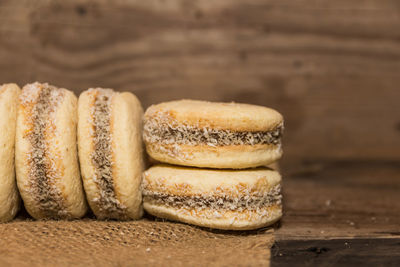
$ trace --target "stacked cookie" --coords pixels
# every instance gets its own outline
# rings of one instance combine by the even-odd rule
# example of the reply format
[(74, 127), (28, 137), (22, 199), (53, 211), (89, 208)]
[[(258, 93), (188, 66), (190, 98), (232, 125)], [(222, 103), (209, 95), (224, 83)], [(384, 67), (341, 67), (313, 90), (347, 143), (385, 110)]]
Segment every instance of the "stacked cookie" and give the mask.
[(182, 100), (163, 103), (149, 107), (145, 113), (143, 138), (149, 155), (155, 160), (175, 165), (159, 164), (144, 172), (142, 185), (143, 203), (145, 210), (155, 216), (211, 228), (235, 230), (245, 230), (254, 229), (269, 225), (279, 220), (282, 215), (281, 194), (280, 190), (281, 176), (277, 171), (264, 167), (278, 160), (282, 156), (281, 139), (283, 128), (283, 116), (275, 110), (260, 106), (230, 103), (215, 103), (200, 101)]

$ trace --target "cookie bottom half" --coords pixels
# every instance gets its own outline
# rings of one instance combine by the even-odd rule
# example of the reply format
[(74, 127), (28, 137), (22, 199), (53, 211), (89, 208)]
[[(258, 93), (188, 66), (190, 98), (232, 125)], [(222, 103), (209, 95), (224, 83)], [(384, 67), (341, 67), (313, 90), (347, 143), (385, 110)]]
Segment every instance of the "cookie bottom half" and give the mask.
[(255, 210), (245, 209), (240, 211), (238, 210), (233, 210), (209, 208), (205, 208), (200, 210), (194, 208), (184, 207), (175, 207), (144, 200), (144, 209), (150, 214), (158, 217), (200, 226), (224, 230), (252, 230), (268, 226), (278, 221), (282, 216), (282, 206), (277, 204)]
[(147, 143), (146, 146), (148, 154), (155, 160), (172, 164), (187, 166), (213, 168), (220, 168), (241, 169), (261, 166), (265, 166), (276, 161), (282, 157), (282, 150), (281, 145), (257, 145), (253, 146), (245, 145), (236, 145), (230, 146), (212, 147), (205, 145), (192, 146), (190, 145), (166, 145), (155, 143)]

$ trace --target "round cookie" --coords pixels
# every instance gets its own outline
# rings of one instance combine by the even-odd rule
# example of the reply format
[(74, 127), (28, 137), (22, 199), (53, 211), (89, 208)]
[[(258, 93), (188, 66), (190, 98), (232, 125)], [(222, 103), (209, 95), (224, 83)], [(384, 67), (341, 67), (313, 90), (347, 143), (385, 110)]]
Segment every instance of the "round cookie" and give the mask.
[(18, 211), (20, 206), (20, 199), (17, 188), (15, 178), (15, 166), (14, 159), (16, 119), (17, 113), (17, 100), (20, 93), (20, 88), (15, 84), (5, 84), (0, 87), (0, 142), (0, 222), (6, 222), (12, 220)]
[(96, 88), (85, 91), (79, 96), (79, 107), (78, 140), (81, 169), (86, 195), (90, 206), (97, 218), (102, 219), (115, 219), (124, 220), (140, 218), (143, 214), (142, 201), (140, 186), (143, 169), (143, 152), (141, 132), (143, 111), (139, 100), (132, 94), (127, 92), (119, 93), (109, 89)]
[(78, 161), (76, 136), (77, 118), (77, 97), (70, 91), (52, 86), (46, 83), (42, 84), (36, 83), (25, 85), (19, 98), (16, 134), (16, 151), (15, 156), (16, 164), (17, 184), (26, 209), (31, 216), (37, 219), (71, 219), (83, 217), (87, 210), (87, 206), (81, 182)]
[(277, 160), (282, 156), (281, 139), (283, 128), (283, 116), (275, 110), (265, 107), (245, 104), (227, 103), (217, 103), (189, 100), (181, 100), (163, 103), (149, 107), (145, 113), (144, 120), (144, 129), (143, 136), (148, 154), (156, 160), (167, 163), (188, 166), (216, 168), (229, 168), (240, 169), (267, 165)]
[(271, 225), (282, 217), (281, 191), (281, 177), (278, 172), (265, 168), (260, 168), (244, 170), (222, 170), (202, 169), (164, 165), (157, 165), (144, 172), (142, 186), (144, 207), (147, 212), (155, 216), (205, 227), (229, 230), (249, 230)]

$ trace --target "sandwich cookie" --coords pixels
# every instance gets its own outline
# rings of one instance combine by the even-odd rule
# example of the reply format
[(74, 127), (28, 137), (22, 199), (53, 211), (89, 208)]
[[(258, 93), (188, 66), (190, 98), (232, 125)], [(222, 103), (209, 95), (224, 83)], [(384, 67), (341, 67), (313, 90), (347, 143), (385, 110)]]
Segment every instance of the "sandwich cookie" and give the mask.
[(85, 214), (87, 207), (81, 182), (78, 161), (76, 136), (77, 118), (77, 97), (70, 91), (52, 86), (46, 83), (42, 84), (36, 83), (25, 85), (19, 98), (16, 134), (16, 151), (15, 155), (16, 163), (17, 184), (26, 209), (31, 216), (37, 219), (69, 219), (80, 218)]
[(0, 87), (0, 142), (0, 222), (6, 222), (12, 220), (19, 209), (20, 203), (20, 199), (17, 188), (15, 178), (15, 168), (14, 159), (16, 119), (17, 115), (17, 106), (18, 96), (20, 92), (20, 88), (15, 84), (5, 84)]
[(205, 227), (230, 230), (250, 230), (270, 225), (280, 219), (282, 215), (281, 192), (281, 177), (278, 172), (265, 168), (259, 168), (244, 170), (222, 170), (202, 169), (164, 165), (157, 165), (144, 172), (142, 186), (144, 207), (147, 212), (155, 216)]
[(230, 168), (237, 169), (268, 165), (282, 157), (281, 140), (283, 129), (283, 116), (275, 110), (265, 107), (245, 104), (227, 103), (217, 103), (189, 100), (180, 100), (153, 105), (147, 109), (144, 118), (144, 131), (143, 135), (148, 154), (157, 161), (186, 166), (217, 168)]
[(102, 219), (117, 219), (124, 220), (141, 218), (143, 212), (140, 186), (143, 169), (143, 151), (141, 134), (143, 110), (139, 101), (133, 94), (127, 92), (119, 93), (109, 89), (96, 88), (87, 90), (80, 95), (79, 102), (78, 145), (82, 176), (86, 195), (90, 206), (97, 218)]

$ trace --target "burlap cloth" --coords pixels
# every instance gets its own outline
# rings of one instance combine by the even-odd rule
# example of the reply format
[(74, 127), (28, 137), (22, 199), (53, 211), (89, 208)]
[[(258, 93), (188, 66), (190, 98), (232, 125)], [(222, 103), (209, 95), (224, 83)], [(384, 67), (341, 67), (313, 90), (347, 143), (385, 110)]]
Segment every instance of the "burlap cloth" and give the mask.
[(127, 222), (107, 221), (97, 221), (93, 219), (86, 218), (78, 221), (35, 221), (28, 219), (18, 219), (12, 222), (0, 225), (0, 266), (147, 266), (151, 265), (164, 266), (269, 266), (270, 248), (273, 242), (273, 230), (269, 229), (247, 232), (233, 232), (209, 230), (182, 224), (164, 221), (155, 221), (151, 218), (138, 221)]

